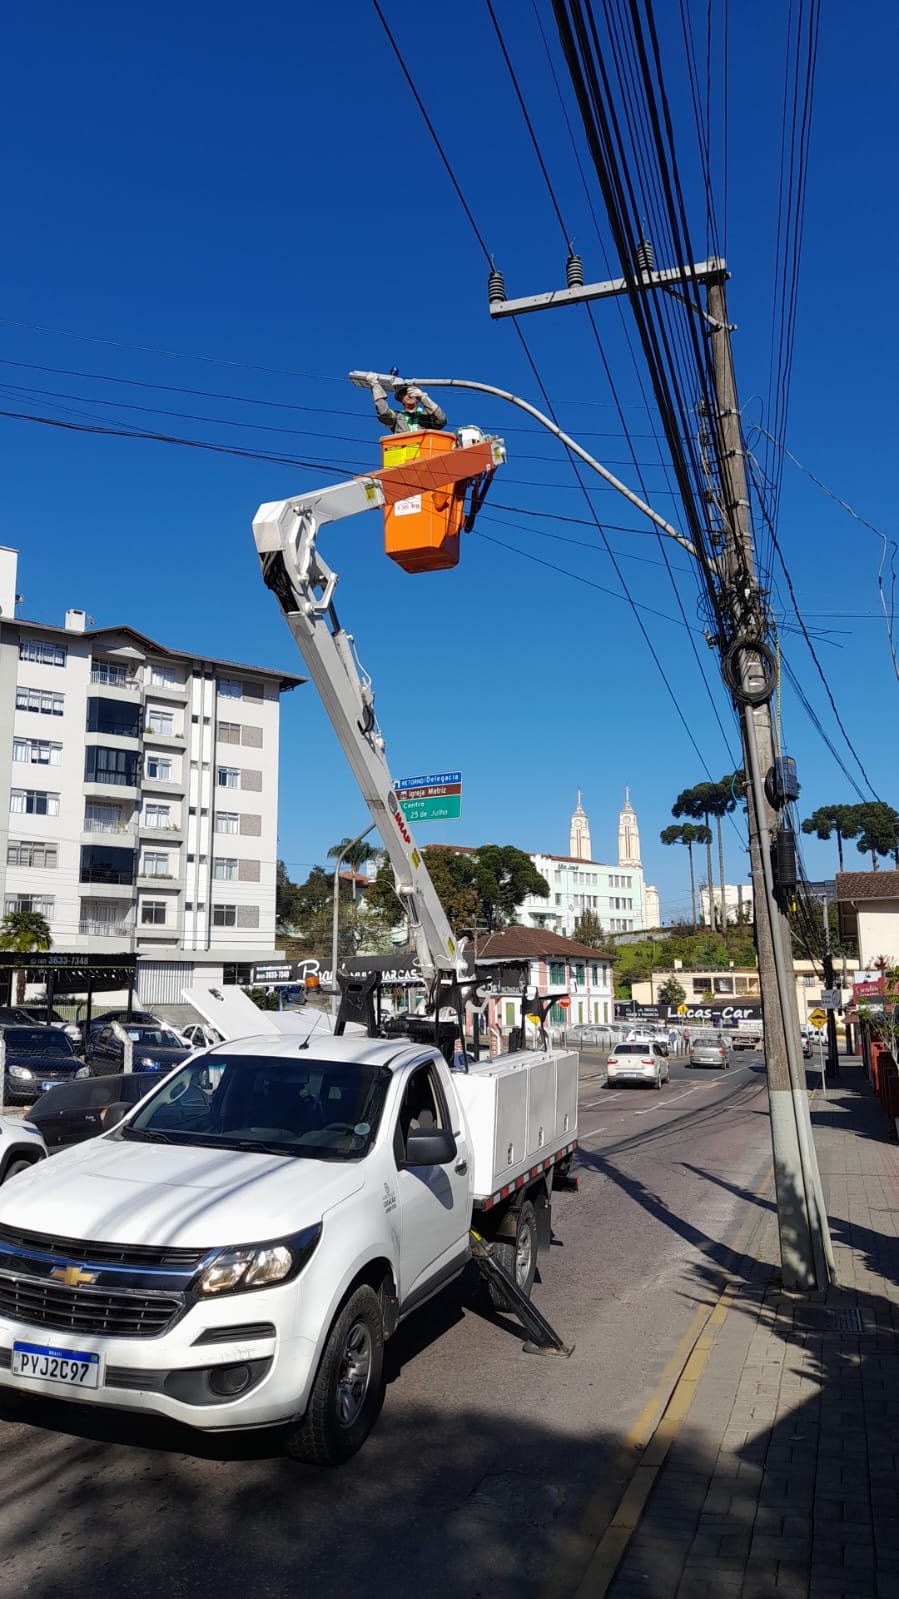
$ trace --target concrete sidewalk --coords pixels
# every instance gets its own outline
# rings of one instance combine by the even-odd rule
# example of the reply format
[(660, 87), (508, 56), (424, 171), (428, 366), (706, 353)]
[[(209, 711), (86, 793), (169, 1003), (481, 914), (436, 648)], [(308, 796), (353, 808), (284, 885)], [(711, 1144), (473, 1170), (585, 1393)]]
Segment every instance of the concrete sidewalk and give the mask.
[[(613, 1599), (726, 1599), (899, 1599), (899, 1153), (879, 1104), (855, 1060), (840, 1059), (840, 1077), (812, 1104), (815, 1136), (837, 1261), (838, 1283), (824, 1294), (792, 1297), (776, 1285), (777, 1233), (772, 1198), (755, 1196), (758, 1220), (740, 1275), (722, 1295), (698, 1381), (615, 1576), (599, 1590)], [(589, 1576), (579, 1593), (591, 1594)]]

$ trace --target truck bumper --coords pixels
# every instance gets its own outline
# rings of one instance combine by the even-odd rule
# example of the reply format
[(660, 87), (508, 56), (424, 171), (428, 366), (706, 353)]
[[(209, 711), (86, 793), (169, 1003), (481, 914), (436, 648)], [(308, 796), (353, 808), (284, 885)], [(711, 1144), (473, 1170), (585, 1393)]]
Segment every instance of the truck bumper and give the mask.
[[(206, 1431), (270, 1426), (303, 1415), (317, 1365), (316, 1345), (306, 1337), (279, 1333), (274, 1317), (266, 1321), (266, 1293), (254, 1294), (252, 1307), (234, 1303), (196, 1307), (163, 1336), (155, 1338), (106, 1338), (0, 1319), (0, 1388), (62, 1401), (148, 1413)], [(73, 1389), (70, 1383), (14, 1374), (12, 1370), (14, 1342), (100, 1355), (98, 1387)]]

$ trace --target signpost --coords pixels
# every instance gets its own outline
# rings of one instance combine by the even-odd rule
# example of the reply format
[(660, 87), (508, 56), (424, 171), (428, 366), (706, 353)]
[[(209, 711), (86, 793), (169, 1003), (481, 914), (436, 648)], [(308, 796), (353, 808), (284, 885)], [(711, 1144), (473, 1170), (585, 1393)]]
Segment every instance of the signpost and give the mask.
[(401, 809), (410, 824), (418, 824), (423, 821), (458, 819), (461, 815), (462, 778), (460, 772), (448, 772), (395, 780), (394, 787)]
[(827, 1012), (823, 1009), (817, 1007), (808, 1014), (808, 1022), (816, 1028), (819, 1059), (819, 1067), (821, 1074), (821, 1087), (822, 1095), (826, 1098), (826, 1064), (824, 1050), (824, 1034), (823, 1030), (827, 1021)]
[(823, 1009), (828, 1010), (838, 1010), (842, 1008), (843, 998), (841, 989), (822, 989), (820, 995), (820, 1004)]

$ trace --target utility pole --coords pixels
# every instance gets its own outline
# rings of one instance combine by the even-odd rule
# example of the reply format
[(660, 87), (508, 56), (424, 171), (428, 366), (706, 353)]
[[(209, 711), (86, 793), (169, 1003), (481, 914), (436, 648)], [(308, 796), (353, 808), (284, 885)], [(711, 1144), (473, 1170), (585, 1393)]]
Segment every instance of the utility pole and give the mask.
[(772, 801), (779, 793), (771, 698), (773, 690), (766, 639), (768, 627), (755, 569), (748, 491), (724, 285), (726, 274), (723, 270), (707, 279), (707, 305), (717, 406), (716, 422), (724, 492), (723, 606), (732, 628), (730, 641), (721, 640), (723, 673), (739, 715), (747, 784), (750, 858), (754, 893), (756, 945), (764, 1020), (764, 1034), (783, 1283), (788, 1288), (803, 1290), (825, 1287), (834, 1266), (811, 1128), (797, 1014), (790, 930), (783, 896), (790, 875), (789, 856), (796, 842), (779, 824), (779, 813)]
[[(824, 939), (824, 951), (822, 963), (825, 987), (832, 991), (834, 987), (834, 965), (831, 946), (831, 935), (828, 898), (826, 894), (821, 896)], [(828, 1071), (835, 1075), (838, 1071), (836, 1020), (832, 1006), (827, 1006)]]
[[(704, 579), (715, 584), (728, 635), (713, 641), (720, 650), (722, 674), (739, 716), (744, 757), (757, 954), (765, 1030), (765, 1046), (783, 1285), (792, 1290), (824, 1289), (834, 1265), (811, 1127), (797, 1014), (791, 936), (786, 911), (787, 895), (796, 884), (795, 837), (779, 824), (779, 806), (786, 802), (783, 779), (784, 763), (778, 761), (771, 707), (775, 685), (773, 656), (767, 644), (768, 621), (755, 569), (747, 480), (725, 292), (726, 264), (721, 257), (658, 272), (645, 245), (638, 274), (585, 286), (579, 258), (568, 256), (566, 290), (508, 301), (501, 273), (494, 266), (488, 282), (489, 314), (495, 319), (634, 292), (677, 292), (674, 284), (703, 284), (708, 299), (705, 312), (691, 300), (683, 301), (710, 331), (716, 409), (715, 424), (724, 498), (721, 557), (713, 564), (681, 535), (676, 535), (703, 568)], [(709, 893), (714, 923), (714, 891), (710, 880)]]

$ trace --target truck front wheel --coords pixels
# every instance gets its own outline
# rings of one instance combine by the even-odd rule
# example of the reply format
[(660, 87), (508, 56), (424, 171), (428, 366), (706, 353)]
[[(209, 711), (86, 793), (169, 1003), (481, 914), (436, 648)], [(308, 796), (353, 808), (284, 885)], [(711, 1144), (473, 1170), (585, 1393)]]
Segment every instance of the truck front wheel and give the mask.
[(368, 1285), (360, 1285), (349, 1297), (331, 1327), (304, 1418), (288, 1437), (285, 1450), (292, 1459), (316, 1466), (336, 1466), (349, 1458), (361, 1448), (375, 1423), (383, 1401), (384, 1387), (383, 1367), (384, 1339), (380, 1302), (376, 1293)]
[[(493, 1256), (513, 1279), (524, 1294), (529, 1298), (535, 1277), (537, 1253), (537, 1227), (535, 1210), (530, 1200), (525, 1200), (515, 1215), (516, 1223), (516, 1233), (514, 1238), (501, 1237), (494, 1240), (492, 1246)], [(491, 1300), (495, 1308), (506, 1311), (509, 1307), (501, 1287), (490, 1282), (488, 1286)]]

